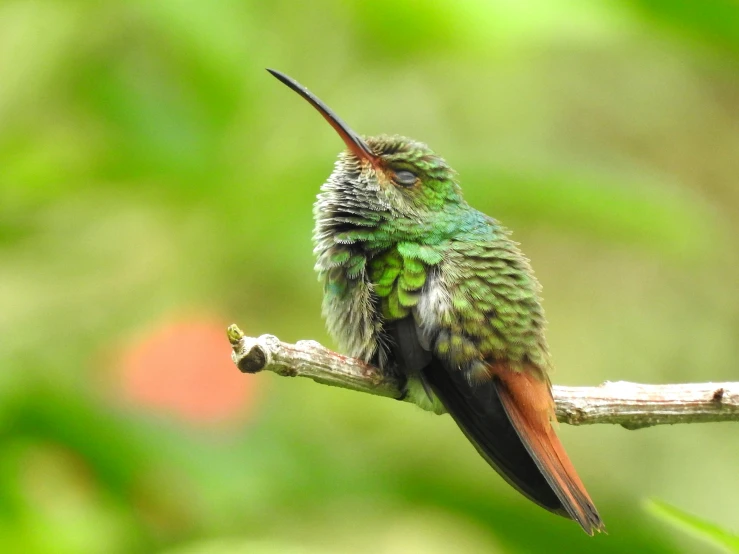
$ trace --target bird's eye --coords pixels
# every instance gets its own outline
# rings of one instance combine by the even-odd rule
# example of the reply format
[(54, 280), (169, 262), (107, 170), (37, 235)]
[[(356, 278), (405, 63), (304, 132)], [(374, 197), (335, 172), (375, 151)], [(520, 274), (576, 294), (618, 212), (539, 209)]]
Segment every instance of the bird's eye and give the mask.
[(411, 186), (415, 184), (417, 180), (417, 176), (413, 172), (406, 170), (399, 170), (394, 172), (393, 177), (394, 182), (402, 186)]

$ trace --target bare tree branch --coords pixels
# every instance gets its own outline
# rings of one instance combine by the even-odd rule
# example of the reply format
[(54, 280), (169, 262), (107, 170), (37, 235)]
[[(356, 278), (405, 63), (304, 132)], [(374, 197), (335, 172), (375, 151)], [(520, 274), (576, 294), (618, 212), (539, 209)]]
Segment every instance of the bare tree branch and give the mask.
[[(664, 424), (739, 421), (739, 382), (656, 385), (647, 385), (620, 381), (604, 383), (594, 387), (577, 387), (553, 386), (558, 421), (574, 425), (603, 423), (618, 424), (628, 429), (635, 429)], [(391, 375), (382, 374), (379, 369), (363, 362), (334, 352), (313, 341), (300, 341), (295, 344), (283, 343), (276, 337), (267, 334), (257, 338), (247, 337), (233, 324), (227, 331), (233, 350), (232, 359), (243, 373), (253, 373), (268, 370), (283, 376), (296, 376), (312, 378), (316, 382), (380, 396), (401, 399), (401, 382)]]

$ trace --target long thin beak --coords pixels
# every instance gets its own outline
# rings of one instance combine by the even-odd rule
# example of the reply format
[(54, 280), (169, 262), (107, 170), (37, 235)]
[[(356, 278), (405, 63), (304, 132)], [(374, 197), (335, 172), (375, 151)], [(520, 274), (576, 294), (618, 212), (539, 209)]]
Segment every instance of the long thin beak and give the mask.
[(363, 139), (358, 135), (345, 123), (324, 103), (306, 88), (290, 77), (278, 71), (268, 68), (267, 71), (287, 86), (296, 92), (310, 103), (313, 107), (317, 109), (326, 120), (337, 132), (350, 150), (361, 159), (366, 159), (374, 164), (377, 158)]

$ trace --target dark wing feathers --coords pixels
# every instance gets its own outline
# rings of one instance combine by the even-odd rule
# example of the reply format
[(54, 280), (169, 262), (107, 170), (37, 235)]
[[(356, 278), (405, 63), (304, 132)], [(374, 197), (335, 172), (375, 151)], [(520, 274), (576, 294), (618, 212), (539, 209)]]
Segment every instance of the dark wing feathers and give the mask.
[(592, 535), (594, 531), (604, 531), (604, 525), (596, 509), (574, 467), (557, 436), (551, 422), (554, 418), (554, 408), (548, 384), (532, 372), (515, 372), (499, 366), (491, 366), (491, 371), (501, 401), (509, 420), (521, 439), (523, 445), (558, 499), (569, 517), (578, 522), (587, 533)]
[(559, 500), (535, 464), (510, 421), (500, 398), (496, 382), (492, 380), (470, 387), (461, 372), (453, 373), (446, 370), (438, 359), (434, 359), (432, 363), (424, 369), (424, 373), (432, 389), (463, 432), (486, 461), (510, 484), (531, 500), (550, 511), (566, 515)]
[(400, 369), (409, 377), (420, 378), (427, 391), (432, 390), (470, 441), (486, 461), (510, 484), (531, 500), (549, 511), (576, 520), (588, 534), (604, 529), (599, 515), (555, 434), (549, 419), (551, 408), (545, 414), (542, 406), (552, 405), (548, 382), (539, 380), (537, 386), (532, 375), (510, 371), (500, 364), (491, 367), (491, 378), (472, 385), (458, 369), (449, 367), (421, 345), (416, 325), (412, 317), (387, 324), (385, 330), (392, 339), (392, 350)]
[(410, 316), (388, 324), (386, 331), (391, 339), (391, 348), (395, 361), (407, 377), (414, 377), (420, 381), (427, 396), (433, 401), (432, 390), (422, 370), (432, 362), (433, 358), (431, 352), (421, 342), (421, 334), (413, 318)]

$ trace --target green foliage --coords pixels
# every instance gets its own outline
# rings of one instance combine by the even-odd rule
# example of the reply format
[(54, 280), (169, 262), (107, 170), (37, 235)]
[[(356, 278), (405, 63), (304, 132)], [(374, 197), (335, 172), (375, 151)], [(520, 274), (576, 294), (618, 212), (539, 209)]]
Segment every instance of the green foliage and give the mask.
[(725, 552), (739, 552), (739, 536), (728, 532), (720, 527), (667, 504), (656, 500), (652, 500), (647, 503), (647, 509), (654, 515), (686, 533), (692, 535), (712, 544)]
[[(321, 290), (313, 271), (311, 205), (341, 146), (331, 128), (263, 70), (276, 66), (309, 86), (361, 134), (400, 133), (428, 143), (457, 170), (466, 199), (512, 228), (543, 284), (557, 384), (589, 384), (618, 379), (659, 382), (736, 379), (739, 264), (734, 237), (739, 236), (737, 36), (739, 5), (732, 1), (492, 2), (477, 1), (265, 2), (234, 0), (38, 1), (4, 0), (0, 10), (0, 551), (40, 553), (194, 552), (220, 548), (290, 552), (690, 552), (659, 533), (659, 525), (637, 510), (641, 497), (670, 494), (711, 519), (738, 514), (732, 491), (739, 489), (735, 430), (717, 425), (629, 432), (605, 427), (560, 430), (564, 441), (605, 520), (610, 535), (589, 539), (575, 525), (530, 505), (498, 480), (446, 417), (433, 417), (391, 401), (263, 375), (242, 377), (254, 391), (244, 414), (214, 427), (129, 398), (137, 384), (124, 369), (144, 338), (179, 317), (214, 320), (224, 329), (223, 357), (203, 366), (210, 386), (228, 359), (225, 325), (235, 320), (249, 335), (270, 332), (286, 340), (309, 338), (328, 342), (320, 316)], [(159, 395), (193, 375), (165, 376), (153, 362), (145, 375), (161, 376)], [(403, 267), (404, 290), (421, 283), (417, 267)], [(209, 386), (191, 386), (195, 405), (208, 397)]]

